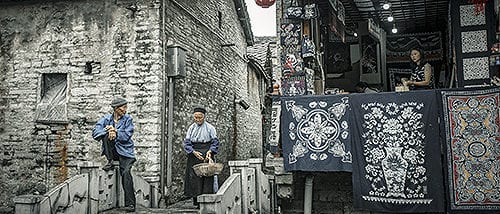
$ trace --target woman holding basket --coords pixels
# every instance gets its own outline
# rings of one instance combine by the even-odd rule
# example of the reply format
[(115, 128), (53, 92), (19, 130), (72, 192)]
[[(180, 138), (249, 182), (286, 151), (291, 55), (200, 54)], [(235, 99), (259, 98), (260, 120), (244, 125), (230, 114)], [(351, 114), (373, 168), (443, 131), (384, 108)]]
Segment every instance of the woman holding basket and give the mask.
[(214, 185), (214, 176), (204, 177), (197, 176), (193, 168), (194, 165), (201, 163), (206, 162), (210, 159), (214, 160), (214, 155), (218, 153), (219, 141), (214, 126), (205, 121), (206, 108), (201, 107), (196, 107), (193, 112), (194, 122), (188, 129), (184, 143), (184, 147), (187, 154), (187, 162), (184, 186), (184, 195), (193, 198), (193, 204), (198, 207), (197, 196), (203, 194), (210, 194), (214, 193), (213, 183)]

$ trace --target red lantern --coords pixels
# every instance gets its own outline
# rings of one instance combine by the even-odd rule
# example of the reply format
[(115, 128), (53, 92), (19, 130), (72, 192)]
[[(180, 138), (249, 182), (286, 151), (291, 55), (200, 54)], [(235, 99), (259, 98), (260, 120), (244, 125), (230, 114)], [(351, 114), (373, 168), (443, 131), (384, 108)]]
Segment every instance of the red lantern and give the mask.
[(255, 1), (257, 5), (262, 7), (263, 8), (268, 8), (274, 4), (275, 2), (275, 0), (255, 0)]

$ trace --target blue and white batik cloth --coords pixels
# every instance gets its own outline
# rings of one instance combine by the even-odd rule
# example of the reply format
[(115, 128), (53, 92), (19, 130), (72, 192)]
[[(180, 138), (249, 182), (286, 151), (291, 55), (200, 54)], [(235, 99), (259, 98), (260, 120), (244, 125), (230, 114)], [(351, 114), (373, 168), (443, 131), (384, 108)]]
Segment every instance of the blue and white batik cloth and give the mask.
[(332, 95), (328, 96), (307, 96), (283, 97), (281, 103), (281, 132), (285, 171), (352, 171), (352, 160), (350, 140), (349, 125), (348, 121), (349, 115), (349, 98), (344, 95)]
[(444, 212), (444, 197), (443, 180), (440, 156), (441, 146), (439, 141), (438, 108), (435, 91), (428, 90), (402, 93), (386, 93), (350, 95), (352, 109), (350, 121), (353, 141), (353, 207), (357, 209), (386, 212)]

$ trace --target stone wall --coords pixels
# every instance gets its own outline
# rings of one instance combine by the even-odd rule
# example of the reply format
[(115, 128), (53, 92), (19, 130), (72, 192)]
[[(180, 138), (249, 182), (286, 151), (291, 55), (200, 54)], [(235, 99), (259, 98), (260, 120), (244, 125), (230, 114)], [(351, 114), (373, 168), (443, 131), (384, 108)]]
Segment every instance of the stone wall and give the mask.
[[(91, 130), (98, 119), (103, 115), (111, 112), (109, 105), (112, 98), (116, 96), (123, 96), (130, 101), (129, 113), (133, 116), (136, 124), (135, 140), (139, 159), (135, 169), (146, 177), (157, 178), (159, 146), (159, 98), (161, 69), (159, 65), (162, 57), (159, 36), (159, 3), (155, 1), (106, 1), (89, 0), (85, 1), (52, 1), (47, 3), (25, 2), (5, 4), (0, 7), (0, 43), (1, 99), (0, 141), (2, 166), (0, 174), (1, 190), (0, 206), (11, 206), (11, 196), (29, 193), (42, 193), (64, 180), (77, 173), (76, 167), (79, 162), (90, 160), (104, 162), (100, 154), (100, 144), (91, 138)], [(65, 92), (64, 115), (67, 121), (53, 121), (37, 122), (36, 113), (43, 94), (42, 75), (54, 73), (66, 74), (67, 87)]]
[[(207, 108), (207, 121), (216, 127), (217, 133), (221, 144), (217, 160), (224, 163), (234, 159), (244, 159), (249, 157), (248, 152), (261, 145), (261, 128), (260, 101), (255, 97), (250, 95), (247, 82), (249, 75), (247, 69), (246, 48), (247, 46), (241, 25), (238, 19), (233, 1), (188, 1), (172, 0), (166, 2), (166, 24), (165, 28), (167, 45), (176, 45), (186, 48), (186, 78), (175, 80), (174, 122), (173, 169), (172, 186), (169, 193), (169, 202), (181, 196), (183, 189), (183, 178), (185, 170), (186, 157), (183, 146), (183, 140), (188, 127), (192, 122), (192, 108), (199, 103)], [(246, 110), (235, 104), (234, 100), (240, 98), (246, 100), (250, 105), (250, 109)], [(228, 177), (227, 164), (223, 175), (219, 175), (219, 184)], [(256, 153), (251, 156), (260, 157), (260, 153)]]
[[(100, 144), (91, 138), (91, 132), (94, 125), (101, 116), (111, 112), (109, 105), (113, 97), (124, 96), (129, 102), (128, 113), (133, 116), (136, 128), (134, 135), (137, 159), (133, 170), (153, 183), (159, 181), (161, 128), (162, 66), (163, 61), (161, 27), (162, 13), (160, 0), (126, 0), (110, 1), (85, 0), (81, 1), (53, 1), (41, 3), (31, 1), (0, 4), (0, 143), (0, 208), (12, 207), (11, 196), (33, 193), (43, 193), (63, 180), (77, 173), (77, 165), (84, 161), (106, 162), (100, 155)], [(175, 80), (174, 123), (173, 183), (167, 194), (169, 203), (181, 198), (186, 157), (182, 145), (186, 129), (192, 122), (192, 107), (196, 104), (203, 104), (208, 108), (207, 120), (216, 127), (221, 143), (218, 161), (227, 163), (229, 159), (240, 158), (238, 152), (247, 148), (243, 145), (260, 145), (260, 106), (254, 96), (249, 96), (247, 63), (245, 37), (232, 0), (212, 2), (207, 0), (191, 1), (165, 1), (165, 45), (179, 45), (186, 49), (186, 78)], [(66, 121), (37, 121), (36, 116), (43, 93), (42, 79), (44, 74), (62, 73), (66, 75), (67, 87), (62, 111)], [(242, 98), (252, 104), (249, 110), (234, 105), (234, 98)], [(227, 170), (220, 176), (220, 183), (229, 175)], [(236, 153), (233, 145), (240, 145)]]

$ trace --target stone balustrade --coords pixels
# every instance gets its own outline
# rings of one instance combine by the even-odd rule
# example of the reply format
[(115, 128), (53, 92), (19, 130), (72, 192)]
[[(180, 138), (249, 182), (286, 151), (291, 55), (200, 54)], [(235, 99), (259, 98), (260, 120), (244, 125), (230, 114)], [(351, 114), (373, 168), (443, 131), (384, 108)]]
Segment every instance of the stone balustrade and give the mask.
[[(118, 207), (124, 206), (123, 191), (121, 184), (121, 178), (117, 169), (109, 171), (102, 171), (96, 163), (86, 162), (79, 166), (80, 174), (67, 180), (43, 195), (24, 195), (14, 198), (16, 205), (15, 212), (21, 214), (60, 213), (89, 213), (93, 214)], [(204, 194), (197, 197), (200, 204), (200, 213), (230, 213), (237, 214), (260, 213), (273, 213), (273, 203), (276, 190), (273, 189), (274, 176), (265, 174), (262, 170), (262, 159), (247, 159), (249, 160), (229, 161), (230, 175), (215, 194)], [(133, 174), (136, 193), (136, 203), (142, 207), (155, 208), (159, 207), (160, 193), (157, 187), (149, 184), (143, 178)]]
[[(14, 200), (15, 204), (15, 213), (22, 214), (33, 214), (56, 213), (66, 214), (83, 213), (88, 213), (92, 214), (122, 206), (124, 205), (123, 192), (123, 188), (121, 188), (121, 177), (118, 171), (118, 166), (115, 170), (107, 171), (101, 170), (97, 164), (92, 162), (85, 162), (79, 165), (81, 174), (74, 176), (50, 190), (50, 191), (43, 195), (25, 195), (17, 196)], [(134, 184), (136, 192), (136, 204), (146, 207), (157, 207), (160, 199), (160, 193), (158, 188), (150, 184), (141, 177), (133, 174)]]
[(200, 209), (201, 213), (232, 213), (236, 214), (261, 213), (271, 213), (271, 202), (273, 201), (272, 186), (268, 177), (262, 170), (262, 159), (247, 159), (249, 160), (229, 161), (230, 173), (230, 177), (226, 180), (217, 193), (213, 194), (205, 194), (198, 196), (198, 202), (200, 202)]

